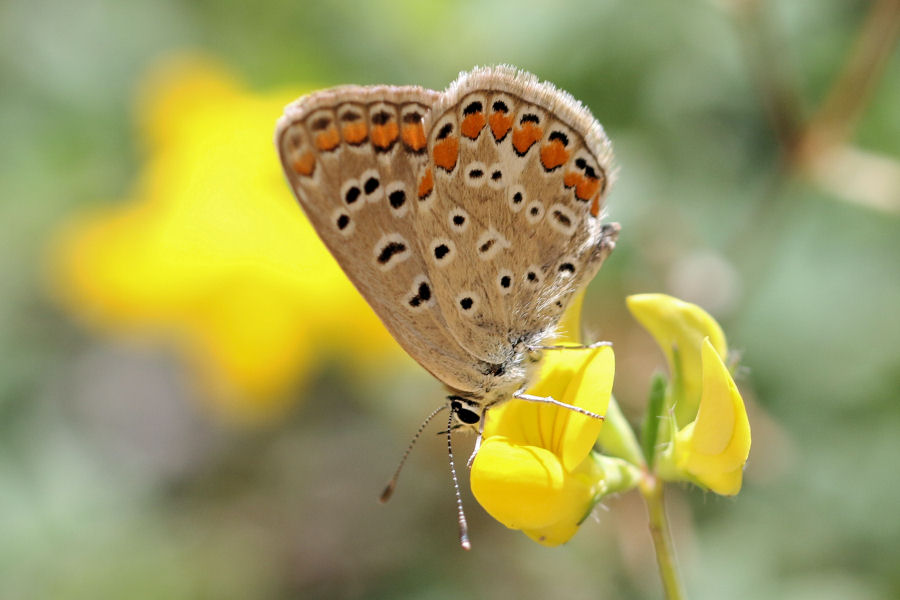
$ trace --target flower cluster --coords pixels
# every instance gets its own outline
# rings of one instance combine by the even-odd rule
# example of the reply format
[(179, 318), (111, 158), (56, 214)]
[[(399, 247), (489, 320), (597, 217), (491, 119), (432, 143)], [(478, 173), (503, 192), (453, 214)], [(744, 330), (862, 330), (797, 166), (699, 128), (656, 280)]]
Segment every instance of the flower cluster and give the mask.
[[(655, 338), (668, 360), (670, 378), (662, 394), (657, 394), (644, 434), (652, 440), (643, 450), (611, 395), (615, 363), (611, 346), (547, 351), (538, 383), (527, 393), (552, 398), (607, 416), (603, 422), (560, 407), (514, 400), (488, 413), (481, 448), (471, 468), (472, 493), (489, 514), (508, 527), (518, 529), (544, 545), (553, 546), (566, 542), (578, 530), (578, 526), (604, 496), (633, 489), (648, 475), (668, 481), (688, 481), (722, 495), (738, 494), (750, 445), (750, 430), (744, 403), (723, 360), (727, 352), (725, 337), (716, 321), (699, 307), (659, 293), (628, 297), (628, 306), (634, 316)], [(572, 310), (580, 311), (580, 302)]]

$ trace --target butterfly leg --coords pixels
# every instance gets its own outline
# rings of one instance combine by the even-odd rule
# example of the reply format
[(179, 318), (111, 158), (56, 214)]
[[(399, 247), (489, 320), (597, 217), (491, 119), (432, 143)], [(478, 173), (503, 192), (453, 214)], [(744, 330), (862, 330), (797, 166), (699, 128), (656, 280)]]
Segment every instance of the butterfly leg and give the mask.
[(600, 420), (605, 420), (604, 416), (586, 410), (579, 407), (561, 402), (549, 396), (546, 397), (538, 396), (518, 392), (512, 397), (531, 402), (550, 404), (563, 408)]
[(612, 342), (608, 341), (599, 341), (591, 344), (586, 344), (564, 345), (565, 344), (542, 346), (531, 346), (527, 348), (532, 351), (551, 350), (583, 349), (592, 349), (605, 346), (612, 346)]

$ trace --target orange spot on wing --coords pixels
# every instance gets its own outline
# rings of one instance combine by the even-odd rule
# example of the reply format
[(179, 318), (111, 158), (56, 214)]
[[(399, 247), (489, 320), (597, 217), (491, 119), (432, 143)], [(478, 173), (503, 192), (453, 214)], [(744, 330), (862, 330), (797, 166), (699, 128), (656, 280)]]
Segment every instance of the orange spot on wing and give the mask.
[(424, 199), (432, 192), (434, 185), (433, 175), (431, 169), (426, 169), (419, 183), (417, 192), (420, 199)]
[(399, 129), (397, 123), (392, 121), (382, 125), (377, 125), (373, 127), (371, 135), (372, 143), (377, 147), (383, 149), (388, 149), (396, 140), (399, 133)]
[(566, 162), (569, 157), (569, 153), (561, 141), (554, 139), (542, 147), (541, 152), (541, 162), (545, 169), (551, 170), (560, 166)]
[(299, 174), (305, 176), (310, 176), (314, 172), (315, 166), (315, 155), (310, 151), (308, 151), (296, 159), (291, 165), (294, 171)]
[(575, 171), (568, 171), (564, 176), (564, 180), (563, 180), (565, 188), (570, 188), (578, 184), (583, 178), (581, 174)]
[(405, 124), (402, 129), (402, 138), (405, 145), (414, 151), (418, 151), (425, 147), (426, 141), (423, 125), (421, 123)]
[(459, 141), (457, 137), (452, 136), (442, 140), (433, 146), (433, 159), (436, 164), (447, 171), (452, 171), (456, 164), (459, 150)]
[(499, 111), (491, 114), (489, 121), (490, 127), (494, 137), (498, 141), (503, 139), (508, 133), (512, 126), (513, 121), (513, 117)]
[(590, 210), (590, 214), (595, 217), (599, 217), (600, 208), (599, 193), (593, 199)]
[(365, 122), (360, 121), (358, 122), (349, 123), (343, 126), (343, 134), (344, 140), (353, 145), (357, 145), (365, 141), (368, 135), (367, 127)]
[(585, 201), (590, 200), (599, 191), (600, 185), (599, 179), (591, 177), (582, 177), (575, 187), (575, 195), (577, 199)]
[(585, 201), (593, 200), (590, 213), (596, 216), (595, 211), (599, 211), (599, 193), (601, 185), (601, 180), (595, 177), (588, 177), (576, 171), (568, 171), (564, 176), (563, 184), (567, 188), (575, 187), (575, 195), (578, 200)]
[(337, 128), (332, 126), (327, 129), (317, 134), (316, 137), (315, 144), (318, 149), (324, 151), (330, 151), (337, 147), (340, 142), (340, 137)]
[(527, 122), (519, 128), (514, 130), (512, 141), (514, 147), (518, 154), (523, 155), (529, 150), (531, 146), (541, 138), (543, 134), (542, 129), (530, 122)]
[(468, 115), (465, 117), (460, 125), (460, 132), (466, 137), (473, 140), (477, 138), (486, 122), (483, 112), (479, 111)]

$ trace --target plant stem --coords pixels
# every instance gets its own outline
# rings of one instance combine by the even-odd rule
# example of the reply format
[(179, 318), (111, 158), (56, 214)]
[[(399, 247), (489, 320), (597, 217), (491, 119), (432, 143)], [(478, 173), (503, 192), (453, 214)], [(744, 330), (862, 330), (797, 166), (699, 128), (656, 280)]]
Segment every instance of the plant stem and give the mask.
[(668, 600), (682, 600), (685, 596), (680, 574), (678, 568), (665, 508), (664, 495), (664, 483), (651, 473), (647, 473), (639, 488), (647, 505), (650, 531), (653, 542), (662, 583)]

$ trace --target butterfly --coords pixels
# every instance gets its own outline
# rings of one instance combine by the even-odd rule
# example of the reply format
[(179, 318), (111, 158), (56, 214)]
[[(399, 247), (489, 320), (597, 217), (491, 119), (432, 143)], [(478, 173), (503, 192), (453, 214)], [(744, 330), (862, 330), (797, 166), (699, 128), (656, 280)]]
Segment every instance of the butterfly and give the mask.
[(614, 247), (620, 226), (602, 222), (604, 200), (610, 188), (612, 152), (606, 133), (589, 111), (569, 94), (508, 65), (465, 71), (443, 93), (414, 86), (342, 86), (307, 95), (287, 106), (276, 127), (275, 142), (287, 180), (312, 225), (344, 271), (403, 349), (447, 388), (448, 428), (483, 427), (486, 411), (514, 397), (560, 404), (551, 398), (537, 398), (524, 393), (537, 374), (542, 350), (555, 333), (562, 315), (574, 295), (590, 281)]

